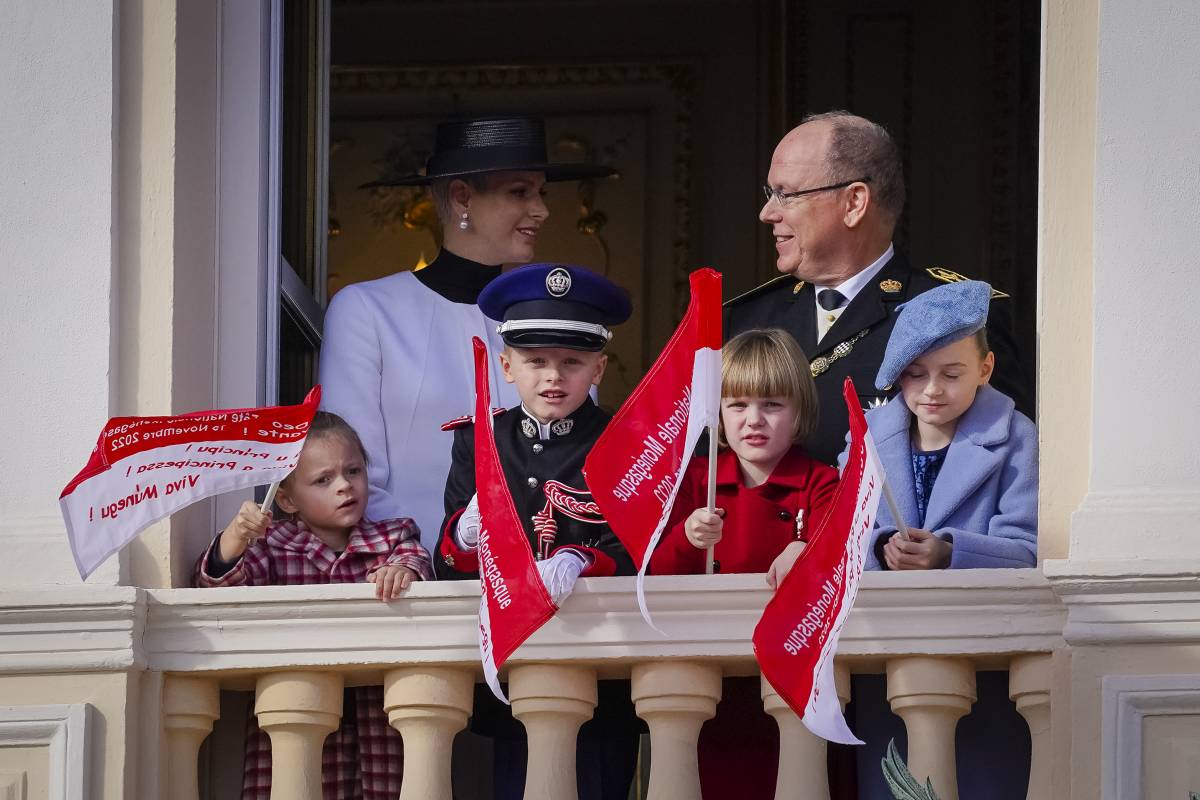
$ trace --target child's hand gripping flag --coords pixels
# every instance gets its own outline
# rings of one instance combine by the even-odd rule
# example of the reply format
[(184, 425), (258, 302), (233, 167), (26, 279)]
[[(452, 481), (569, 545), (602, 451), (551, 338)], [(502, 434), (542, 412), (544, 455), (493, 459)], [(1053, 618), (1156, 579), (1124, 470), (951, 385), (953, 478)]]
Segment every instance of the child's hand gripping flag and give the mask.
[(113, 418), (106, 424), (86, 466), (62, 491), (60, 502), (72, 551), (81, 576), (85, 580), (100, 564), (154, 522), (194, 502), (232, 490), (279, 481), (295, 467), (320, 399), (320, 386), (311, 390), (302, 405), (198, 412), (177, 416)]
[[(644, 598), (643, 579), (652, 554), (666, 524), (684, 472), (703, 430), (708, 427), (714, 442), (720, 406), (721, 356), (721, 274), (706, 268), (690, 274), (691, 298), (686, 314), (664, 350), (593, 447), (583, 468), (589, 489), (614, 532), (639, 565), (637, 596), (644, 619), (653, 626)], [(710, 465), (710, 497), (712, 492), (714, 459)]]
[(815, 735), (843, 744), (861, 744), (845, 724), (835, 689), (834, 660), (840, 631), (856, 596), (885, 477), (850, 378), (845, 379), (844, 396), (848, 408), (851, 440), (848, 458), (830, 508), (796, 564), (767, 605), (753, 635), (753, 647), (763, 675)]
[(519, 519), (502, 469), (493, 431), (493, 418), (490, 408), (487, 348), (476, 336), (472, 341), (474, 350), (476, 397), (475, 465), (480, 524), (478, 549), (481, 596), (479, 616), (479, 639), (481, 658), (486, 682), (498, 699), (508, 702), (500, 688), (498, 671), (507, 659), (528, 637), (553, 616), (557, 608), (543, 583), (523, 527)]

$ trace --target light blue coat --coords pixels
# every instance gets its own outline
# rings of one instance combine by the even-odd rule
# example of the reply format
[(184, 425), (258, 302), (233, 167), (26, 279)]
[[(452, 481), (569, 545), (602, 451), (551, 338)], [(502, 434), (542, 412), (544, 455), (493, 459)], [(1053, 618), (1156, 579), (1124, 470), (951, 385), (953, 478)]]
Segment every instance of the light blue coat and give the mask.
[[(1015, 408), (1010, 397), (986, 385), (981, 387), (971, 407), (961, 418), (930, 497), (923, 528), (953, 544), (950, 568), (977, 568), (1032, 567), (1036, 565), (1037, 535), (1038, 453), (1036, 426)], [(868, 424), (899, 509), (907, 526), (917, 527), (917, 506), (911, 462), (911, 413), (899, 395), (888, 404), (867, 412)], [(872, 545), (867, 552), (866, 569), (887, 569), (880, 559), (883, 543), (898, 529), (885, 502), (880, 503)]]

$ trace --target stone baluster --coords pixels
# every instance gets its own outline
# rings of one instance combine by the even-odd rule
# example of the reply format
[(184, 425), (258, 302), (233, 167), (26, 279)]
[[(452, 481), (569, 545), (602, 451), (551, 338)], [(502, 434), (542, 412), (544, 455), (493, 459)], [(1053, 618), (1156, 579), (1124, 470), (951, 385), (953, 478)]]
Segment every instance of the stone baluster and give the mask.
[(1051, 796), (1051, 762), (1052, 743), (1050, 739), (1051, 712), (1052, 656), (1049, 652), (1016, 656), (1011, 661), (1009, 675), (1009, 695), (1029, 726), (1031, 737), (1031, 761), (1027, 800), (1048, 800)]
[(902, 718), (906, 726), (908, 742), (907, 764), (912, 775), (922, 784), (929, 777), (940, 800), (958, 800), (955, 746), (955, 731), (958, 720), (968, 713), (976, 698), (974, 666), (965, 659), (916, 656), (888, 660), (886, 665), (887, 695), (893, 711)]
[(514, 716), (525, 726), (528, 736), (528, 756), (524, 800), (547, 798), (570, 800), (577, 798), (576, 771), (576, 744), (579, 727), (592, 716), (597, 702), (597, 678), (595, 670), (589, 667), (546, 665), (525, 665), (512, 668), (509, 675), (508, 694)]
[[(765, 711), (776, 720), (779, 730), (779, 754), (775, 795), (776, 800), (791, 798), (798, 800), (829, 800), (830, 794), (825, 740), (811, 733), (764, 676), (760, 682)], [(850, 699), (850, 676), (848, 668), (839, 662), (835, 662), (835, 681), (838, 698), (843, 710)]]
[(637, 714), (648, 723), (651, 739), (652, 761), (648, 800), (694, 800), (700, 797), (697, 745), (700, 730), (704, 722), (713, 717), (721, 694), (722, 671), (717, 665), (675, 661), (662, 661), (634, 665), (632, 672), (632, 692)]
[(339, 726), (342, 711), (343, 681), (341, 674), (320, 672), (292, 671), (263, 675), (257, 680), (255, 710), (259, 726), (270, 736), (272, 753), (271, 800), (322, 800), (322, 751), (325, 738)]
[(838, 698), (843, 711), (851, 699), (851, 674), (848, 666), (843, 662), (839, 661), (835, 661), (835, 687)]
[(216, 680), (177, 676), (166, 676), (163, 685), (163, 705), (164, 725), (167, 744), (167, 786), (168, 796), (177, 800), (198, 800), (198, 755), (201, 744), (211, 731), (215, 720), (220, 716), (219, 686)]
[(465, 727), (472, 710), (474, 678), (470, 670), (448, 667), (411, 667), (391, 670), (384, 675), (385, 707), (390, 723), (404, 739), (404, 774), (400, 800), (452, 800), (451, 774), (453, 741), (456, 734)]

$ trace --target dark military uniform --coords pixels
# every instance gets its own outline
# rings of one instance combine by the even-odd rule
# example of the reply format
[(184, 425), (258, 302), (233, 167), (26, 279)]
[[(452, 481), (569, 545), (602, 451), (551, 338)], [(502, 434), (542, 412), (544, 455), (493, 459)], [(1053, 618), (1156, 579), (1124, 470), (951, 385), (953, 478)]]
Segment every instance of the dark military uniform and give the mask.
[[(833, 465), (844, 447), (849, 422), (841, 391), (845, 377), (851, 377), (864, 409), (886, 402), (896, 391), (876, 391), (875, 381), (896, 316), (896, 306), (933, 287), (964, 278), (945, 269), (913, 270), (904, 257), (896, 253), (870, 283), (860, 290), (818, 344), (814, 286), (786, 274), (726, 303), (724, 330), (727, 338), (750, 329), (783, 328), (795, 338), (811, 362), (820, 405), (820, 419), (815, 432), (805, 444), (810, 454), (820, 461)], [(991, 384), (1014, 399), (1018, 409), (1032, 417), (1031, 396), (1015, 349), (1009, 296), (995, 291), (987, 325), (989, 344), (996, 356), (996, 370)]]
[[(612, 417), (588, 399), (571, 415), (550, 424), (550, 439), (540, 439), (537, 422), (518, 407), (497, 413), (493, 420), (496, 444), (505, 478), (535, 557), (542, 559), (564, 545), (587, 551), (595, 560), (582, 576), (631, 575), (637, 573), (631, 557), (609, 528), (586, 486), (582, 473), (585, 458)], [(577, 744), (577, 788), (581, 800), (625, 800), (636, 763), (639, 732), (645, 728), (636, 717), (628, 679), (598, 681), (598, 702), (592, 718), (582, 726)], [(474, 425), (466, 419), (447, 423), (454, 431), (451, 468), (445, 490), (446, 515), (434, 561), (439, 579), (466, 579), (478, 577), (476, 552), (462, 551), (453, 540), (454, 528), (475, 492)], [(495, 739), (493, 792), (497, 798), (521, 798), (524, 785), (527, 747), (524, 729), (483, 683), (476, 685), (471, 731)]]
[[(494, 419), (494, 432), (502, 469), (535, 558), (545, 559), (558, 548), (568, 546), (587, 551), (594, 561), (582, 576), (635, 575), (633, 560), (606, 523), (583, 479), (582, 469), (588, 453), (612, 417), (589, 400), (567, 418), (550, 423), (551, 438), (540, 440), (538, 424), (519, 407), (499, 413)], [(455, 426), (451, 468), (445, 490), (446, 517), (440, 534), (436, 564), (438, 576), (444, 579), (478, 578), (476, 553), (462, 551), (453, 540), (454, 526), (475, 493), (474, 425), (465, 420)]]

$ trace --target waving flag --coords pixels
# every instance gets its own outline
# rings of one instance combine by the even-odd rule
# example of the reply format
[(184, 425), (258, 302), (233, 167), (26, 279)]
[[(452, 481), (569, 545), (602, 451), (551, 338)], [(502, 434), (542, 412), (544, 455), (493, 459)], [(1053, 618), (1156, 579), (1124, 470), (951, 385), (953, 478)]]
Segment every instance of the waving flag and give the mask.
[(478, 546), (481, 593), (479, 617), (479, 642), (485, 681), (499, 700), (508, 703), (499, 685), (498, 671), (507, 659), (528, 637), (553, 616), (557, 609), (540, 577), (523, 527), (519, 519), (502, 469), (493, 431), (493, 417), (490, 406), (487, 348), (478, 337), (473, 337), (476, 395), (476, 432), (474, 438), (476, 482), (481, 523)]
[(686, 314), (664, 350), (597, 441), (585, 462), (584, 477), (611, 528), (639, 565), (637, 588), (638, 601), (644, 618), (652, 625), (644, 599), (643, 580), (652, 553), (662, 534), (688, 462), (705, 427), (715, 428), (719, 416), (721, 361), (721, 274), (706, 268), (690, 274), (691, 298)]
[(830, 508), (796, 564), (765, 609), (753, 635), (753, 647), (763, 675), (815, 735), (844, 744), (862, 744), (847, 727), (836, 694), (833, 663), (840, 631), (856, 596), (862, 574), (865, 555), (882, 492), (884, 475), (852, 382), (848, 377), (844, 384), (844, 397), (848, 408), (851, 440), (848, 458)]
[(317, 385), (301, 405), (276, 407), (206, 411), (176, 416), (112, 418), (104, 427), (87, 464), (63, 490), (59, 500), (72, 550), (81, 577), (86, 579), (102, 562), (154, 522), (194, 502), (227, 491), (281, 480), (294, 468), (321, 395)]

